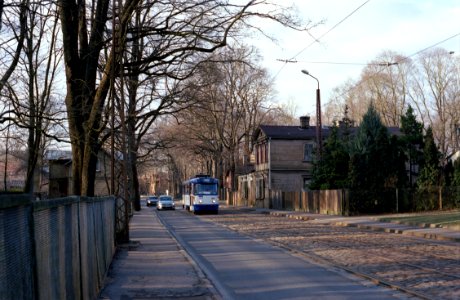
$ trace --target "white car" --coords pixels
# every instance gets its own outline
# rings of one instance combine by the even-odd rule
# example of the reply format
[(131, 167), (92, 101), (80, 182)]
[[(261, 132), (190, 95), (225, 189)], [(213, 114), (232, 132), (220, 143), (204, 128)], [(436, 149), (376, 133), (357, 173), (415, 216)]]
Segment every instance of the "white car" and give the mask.
[(157, 210), (161, 210), (168, 209), (174, 210), (175, 209), (175, 205), (174, 201), (172, 197), (168, 195), (161, 195), (158, 200), (157, 206)]

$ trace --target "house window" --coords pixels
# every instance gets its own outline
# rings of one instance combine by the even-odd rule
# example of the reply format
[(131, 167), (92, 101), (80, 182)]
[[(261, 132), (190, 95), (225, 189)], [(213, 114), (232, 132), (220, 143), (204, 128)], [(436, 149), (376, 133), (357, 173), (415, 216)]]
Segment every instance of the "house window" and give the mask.
[(257, 145), (256, 146), (256, 163), (259, 164), (266, 163), (267, 161), (267, 144), (259, 144)]
[(97, 158), (96, 167), (96, 172), (101, 172), (101, 163), (99, 158)]
[(304, 156), (303, 160), (306, 161), (313, 161), (314, 155), (314, 144), (312, 143), (307, 143), (305, 144), (304, 145)]
[(308, 191), (309, 190), (309, 186), (311, 182), (311, 178), (303, 177), (303, 189), (304, 191)]
[(262, 177), (258, 178), (256, 180), (256, 199), (264, 199), (264, 193), (265, 191), (264, 178)]
[(245, 180), (243, 181), (242, 198), (246, 200), (247, 200), (249, 195), (249, 191), (248, 184), (247, 180)]

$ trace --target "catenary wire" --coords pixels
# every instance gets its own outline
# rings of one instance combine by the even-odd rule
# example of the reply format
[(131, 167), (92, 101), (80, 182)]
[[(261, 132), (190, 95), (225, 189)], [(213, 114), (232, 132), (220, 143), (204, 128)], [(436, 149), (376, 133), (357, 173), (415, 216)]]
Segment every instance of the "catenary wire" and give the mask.
[(310, 47), (321, 39), (328, 34), (337, 27), (354, 14), (365, 5), (371, 0), (367, 0), (359, 6), (346, 16), (333, 26), (326, 32), (319, 37), (320, 38), (315, 38), (313, 42), (308, 45), (300, 51), (290, 59), (285, 61), (285, 62), (278, 72), (276, 74), (273, 79), (277, 79), (276, 78), (284, 68), (288, 62), (293, 61), (294, 61), (297, 56), (298, 56)]

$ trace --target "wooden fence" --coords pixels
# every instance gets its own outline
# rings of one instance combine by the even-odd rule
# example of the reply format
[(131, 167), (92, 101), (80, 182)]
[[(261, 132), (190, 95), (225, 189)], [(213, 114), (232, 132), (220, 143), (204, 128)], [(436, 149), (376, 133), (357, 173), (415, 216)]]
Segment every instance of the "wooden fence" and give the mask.
[(347, 196), (346, 198), (347, 190), (320, 190), (304, 192), (284, 192), (271, 190), (269, 193), (269, 207), (265, 207), (272, 209), (291, 210), (322, 214), (342, 215), (348, 213), (346, 203)]
[(328, 190), (301, 192), (285, 192), (277, 190), (268, 190), (268, 197), (261, 199), (245, 199), (237, 192), (227, 192), (226, 196), (227, 204), (235, 206), (247, 206), (261, 208), (285, 210), (306, 211), (304, 212), (338, 215), (348, 214), (348, 203), (347, 190)]
[(345, 215), (367, 213), (389, 213), (460, 209), (460, 187), (435, 187), (428, 189), (387, 189), (379, 191), (365, 191), (341, 189), (337, 190), (319, 190), (304, 192), (285, 192), (277, 190), (267, 190), (263, 199), (256, 199), (250, 192), (246, 198), (239, 192), (228, 192), (226, 200), (227, 204), (235, 206), (245, 206), (272, 209), (302, 211), (312, 213), (339, 215)]

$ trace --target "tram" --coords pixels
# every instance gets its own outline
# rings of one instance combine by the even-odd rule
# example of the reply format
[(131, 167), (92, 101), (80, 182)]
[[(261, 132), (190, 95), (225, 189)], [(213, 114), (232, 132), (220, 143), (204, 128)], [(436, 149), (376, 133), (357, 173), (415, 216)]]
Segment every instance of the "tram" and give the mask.
[(183, 183), (183, 191), (182, 202), (183, 208), (196, 214), (203, 212), (207, 212), (211, 213), (218, 214), (219, 205), (218, 196), (218, 179), (211, 177), (208, 175), (196, 175), (195, 177), (191, 178)]

